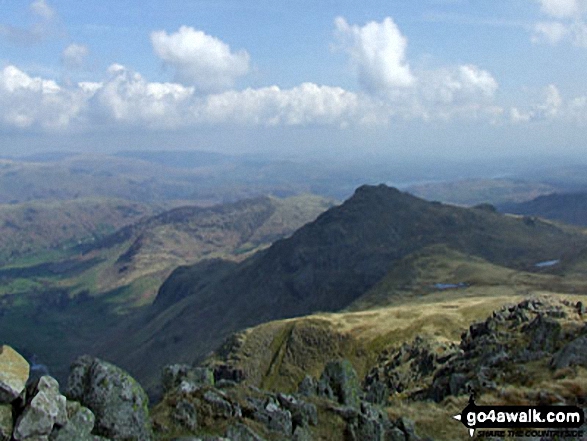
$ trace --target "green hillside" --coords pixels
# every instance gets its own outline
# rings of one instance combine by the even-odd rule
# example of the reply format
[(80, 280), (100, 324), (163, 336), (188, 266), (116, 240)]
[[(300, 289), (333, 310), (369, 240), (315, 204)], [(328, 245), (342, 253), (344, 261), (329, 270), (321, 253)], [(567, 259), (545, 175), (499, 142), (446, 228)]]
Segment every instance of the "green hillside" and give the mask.
[[(224, 272), (211, 283), (199, 283), (203, 271), (198, 267), (181, 269), (170, 276), (159, 292), (157, 301), (146, 315), (120, 329), (114, 338), (119, 342), (125, 336), (124, 342), (104, 348), (104, 353), (133, 372), (150, 386), (163, 364), (172, 361), (186, 362), (201, 359), (231, 332), (274, 319), (304, 315), (319, 311), (337, 311), (348, 307), (383, 280), (406, 257), (433, 245), (442, 245), (463, 256), (518, 270), (534, 270), (536, 263), (548, 260), (572, 261), (587, 244), (587, 238), (578, 231), (558, 227), (535, 219), (515, 218), (484, 210), (463, 208), (427, 202), (392, 188), (382, 186), (361, 186), (350, 199), (340, 206), (332, 208), (285, 240), (278, 241), (269, 248), (244, 261), (229, 271)], [(182, 293), (180, 302), (165, 301), (170, 297), (177, 301), (177, 292)]]

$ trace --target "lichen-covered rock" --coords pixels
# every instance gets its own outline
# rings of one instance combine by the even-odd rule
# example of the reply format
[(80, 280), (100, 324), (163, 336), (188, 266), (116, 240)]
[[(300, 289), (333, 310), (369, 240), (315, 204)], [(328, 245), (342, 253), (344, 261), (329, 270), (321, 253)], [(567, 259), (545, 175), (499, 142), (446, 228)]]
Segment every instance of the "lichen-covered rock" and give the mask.
[(552, 352), (555, 350), (561, 331), (561, 325), (554, 319), (547, 317), (543, 314), (540, 314), (522, 330), (530, 336), (529, 350), (534, 351)]
[(0, 404), (0, 441), (6, 441), (10, 440), (12, 434), (13, 428), (12, 406), (8, 404)]
[(583, 335), (575, 339), (566, 345), (552, 356), (551, 367), (555, 369), (559, 369), (574, 365), (578, 365), (587, 367), (587, 335)]
[(30, 372), (30, 367), (27, 361), (11, 347), (3, 344), (0, 348), (0, 404), (6, 404), (10, 403), (16, 399), (24, 389)]
[(316, 395), (317, 391), (317, 382), (312, 376), (306, 375), (298, 385), (298, 393), (305, 396), (311, 396)]
[(180, 400), (175, 407), (172, 412), (171, 418), (177, 422), (184, 427), (192, 432), (196, 431), (198, 427), (197, 416), (197, 412), (195, 406), (187, 400)]
[(305, 402), (291, 395), (279, 393), (277, 396), (278, 401), (283, 408), (290, 411), (294, 427), (301, 426), (306, 427), (309, 425), (317, 426), (318, 422), (318, 415), (316, 406), (313, 404)]
[(225, 436), (232, 441), (264, 441), (264, 439), (258, 435), (253, 431), (249, 428), (242, 424), (238, 423), (234, 425), (229, 427)]
[(16, 422), (13, 436), (15, 440), (24, 440), (36, 436), (48, 436), (55, 425), (62, 426), (67, 423), (66, 398), (60, 394), (58, 382), (53, 378), (49, 376), (43, 376), (29, 387), (27, 395), (32, 398), (28, 399), (24, 410), (18, 418)]
[(182, 382), (186, 382), (195, 387), (204, 386), (214, 386), (214, 372), (212, 369), (201, 367), (195, 367), (183, 364), (175, 364), (164, 367), (162, 374), (162, 384), (164, 392), (168, 392), (176, 388), (182, 384)]
[(282, 409), (277, 401), (272, 397), (264, 399), (253, 398), (249, 397), (247, 401), (249, 407), (246, 411), (247, 416), (261, 423), (268, 429), (272, 431), (279, 432), (285, 435), (291, 436), (293, 429), (292, 416), (290, 411)]
[(341, 404), (353, 406), (358, 406), (360, 402), (360, 397), (361, 391), (357, 375), (351, 363), (347, 360), (330, 361), (325, 368), (318, 384), (318, 392), (321, 396), (338, 401)]
[(95, 421), (94, 415), (87, 407), (80, 406), (63, 427), (55, 430), (51, 433), (50, 438), (51, 441), (92, 441), (96, 438), (91, 433), (93, 429)]
[(94, 433), (116, 440), (152, 440), (152, 432), (148, 409), (148, 397), (140, 385), (127, 373), (114, 365), (90, 356), (82, 356), (73, 363), (68, 380), (66, 395), (71, 399), (78, 401), (84, 406), (88, 407), (94, 414), (96, 419)]

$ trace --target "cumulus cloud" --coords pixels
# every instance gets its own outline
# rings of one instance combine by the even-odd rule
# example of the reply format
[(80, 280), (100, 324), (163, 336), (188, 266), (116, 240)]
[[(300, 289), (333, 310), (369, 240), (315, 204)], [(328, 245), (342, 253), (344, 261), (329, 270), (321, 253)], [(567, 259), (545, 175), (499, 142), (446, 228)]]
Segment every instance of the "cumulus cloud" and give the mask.
[(583, 0), (539, 0), (542, 12), (548, 15), (559, 18), (566, 18), (579, 16), (587, 10), (587, 1)]
[(552, 84), (547, 86), (543, 92), (543, 101), (532, 106), (526, 110), (521, 110), (516, 107), (511, 108), (510, 113), (510, 118), (512, 122), (516, 123), (533, 121), (551, 119), (560, 116), (564, 111), (563, 106), (564, 102), (557, 87)]
[(54, 81), (30, 76), (10, 64), (0, 71), (0, 122), (8, 126), (19, 128), (39, 127), (43, 129), (52, 130), (65, 129), (77, 118), (91, 95), (91, 91), (80, 88), (73, 90), (68, 90), (61, 87)]
[(249, 72), (249, 54), (243, 50), (232, 52), (230, 46), (218, 39), (192, 27), (182, 26), (176, 33), (168, 34), (164, 31), (156, 31), (151, 34), (151, 41), (156, 55), (167, 64), (173, 67), (176, 72), (176, 80), (186, 85), (193, 85), (203, 91), (217, 91), (231, 87), (237, 78)]
[(40, 17), (45, 20), (52, 20), (55, 16), (55, 11), (47, 4), (45, 0), (36, 0), (30, 4), (30, 8), (32, 12)]
[(412, 86), (416, 81), (405, 58), (407, 40), (391, 18), (387, 17), (380, 23), (372, 21), (361, 27), (354, 25), (349, 25), (343, 17), (335, 18), (336, 35), (342, 48), (349, 54), (358, 74), (359, 81), (364, 88), (371, 93), (384, 92), (390, 89)]
[(94, 111), (104, 119), (118, 123), (140, 125), (157, 128), (174, 128), (184, 125), (188, 106), (194, 91), (193, 87), (186, 87), (179, 84), (169, 83), (151, 83), (147, 81), (139, 74), (131, 71), (119, 64), (115, 64), (109, 67), (107, 80), (94, 90), (94, 96), (92, 100), (95, 105)]
[(35, 0), (29, 5), (29, 9), (35, 20), (30, 26), (25, 28), (2, 24), (0, 24), (0, 36), (15, 44), (22, 45), (32, 45), (44, 40), (55, 32), (55, 21), (57, 16), (53, 8), (48, 5), (45, 0)]
[(66, 67), (74, 69), (81, 68), (84, 64), (87, 57), (89, 53), (88, 47), (80, 44), (72, 43), (65, 48), (61, 54), (61, 58), (63, 63)]
[(554, 20), (538, 22), (534, 25), (532, 39), (533, 43), (538, 43), (545, 42), (553, 45), (566, 40), (579, 47), (587, 47), (587, 25), (586, 21), (587, 9), (587, 0), (539, 0), (542, 12)]
[(469, 65), (425, 73), (419, 81), (420, 87), (400, 88), (398, 93), (382, 96), (350, 91), (337, 87), (307, 83), (285, 90), (277, 86), (224, 91), (202, 95), (196, 87), (175, 83), (150, 82), (138, 73), (118, 64), (112, 64), (102, 81), (62, 85), (52, 80), (30, 76), (14, 66), (8, 66), (0, 73), (0, 124), (21, 129), (38, 128), (45, 130), (91, 130), (98, 126), (113, 128), (128, 126), (170, 130), (201, 125), (290, 126), (304, 126), (317, 125), (339, 127), (386, 124), (396, 118), (405, 119), (495, 118), (500, 112), (491, 102), (498, 84), (489, 73), (475, 66)]

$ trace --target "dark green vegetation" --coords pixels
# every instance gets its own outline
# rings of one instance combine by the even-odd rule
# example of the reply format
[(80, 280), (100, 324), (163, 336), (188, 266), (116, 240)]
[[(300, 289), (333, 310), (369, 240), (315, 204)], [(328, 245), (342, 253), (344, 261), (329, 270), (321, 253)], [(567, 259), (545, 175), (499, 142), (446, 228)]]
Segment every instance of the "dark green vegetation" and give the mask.
[[(515, 218), (480, 209), (469, 209), (428, 202), (382, 185), (377, 187), (363, 186), (345, 203), (329, 210), (285, 240), (277, 241), (269, 248), (232, 267), (217, 264), (218, 273), (200, 265), (175, 271), (161, 288), (156, 303), (141, 316), (121, 327), (109, 346), (102, 349), (107, 356), (131, 371), (149, 387), (153, 386), (163, 365), (172, 361), (190, 362), (202, 358), (233, 331), (274, 319), (306, 315), (318, 311), (336, 311), (359, 303), (364, 294), (374, 289), (365, 300), (377, 305), (382, 302), (378, 289), (386, 291), (386, 276), (409, 263), (405, 259), (432, 246), (441, 246), (445, 257), (455, 252), (466, 261), (477, 262), (480, 266), (491, 265), (498, 272), (517, 271), (534, 271), (535, 263), (548, 260), (561, 259), (561, 268), (570, 267), (587, 245), (587, 238), (577, 230), (558, 227), (533, 218)], [(409, 283), (416, 281), (416, 266), (413, 273), (401, 271), (406, 281), (395, 289), (409, 291)], [(433, 257), (424, 267), (428, 270), (438, 263)], [(390, 290), (387, 301), (393, 301), (395, 290)], [(447, 282), (445, 276), (433, 283)], [(465, 279), (451, 282), (471, 282)]]
[[(312, 220), (332, 204), (328, 200), (314, 196), (304, 195), (283, 199), (264, 197), (211, 207), (181, 207), (144, 218), (113, 233), (105, 235), (94, 231), (91, 240), (59, 242), (57, 233), (52, 234), (52, 215), (56, 222), (69, 218), (65, 213), (65, 209), (78, 208), (77, 219), (89, 211), (88, 222), (79, 222), (91, 231), (92, 224), (119, 212), (128, 213), (131, 207), (141, 205), (133, 203), (82, 201), (22, 204), (56, 208), (37, 213), (30, 221), (31, 240), (35, 238), (35, 231), (47, 232), (38, 240), (55, 241), (59, 246), (24, 256), (0, 268), (0, 335), (24, 353), (35, 353), (61, 380), (72, 358), (84, 352), (93, 352), (100, 341), (136, 307), (150, 303), (164, 279), (178, 266), (197, 262), (204, 258), (222, 258), (238, 261), (267, 246), (273, 241), (290, 234), (307, 222)], [(15, 205), (17, 212), (26, 212), (26, 208)], [(34, 222), (47, 219), (47, 224)], [(16, 236), (7, 235), (13, 241)]]
[(498, 207), (500, 211), (508, 213), (533, 216), (538, 216), (543, 218), (570, 224), (582, 226), (587, 226), (587, 193), (572, 193), (564, 194), (554, 193), (552, 194), (540, 196), (532, 200), (519, 203), (515, 203), (503, 204)]

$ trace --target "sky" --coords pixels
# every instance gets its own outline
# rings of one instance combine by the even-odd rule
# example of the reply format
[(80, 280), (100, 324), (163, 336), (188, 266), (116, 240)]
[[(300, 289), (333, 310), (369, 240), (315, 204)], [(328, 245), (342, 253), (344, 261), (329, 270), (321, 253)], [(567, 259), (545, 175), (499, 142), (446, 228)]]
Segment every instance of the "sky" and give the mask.
[(259, 152), (287, 156), (389, 155), (399, 157), (492, 157), (542, 155), (578, 158), (587, 154), (587, 0), (366, 0), (280, 1), (252, 0), (126, 1), (42, 0), (26, 1), (0, 0), (0, 155), (62, 150), (105, 152), (136, 149), (207, 150), (229, 153)]

